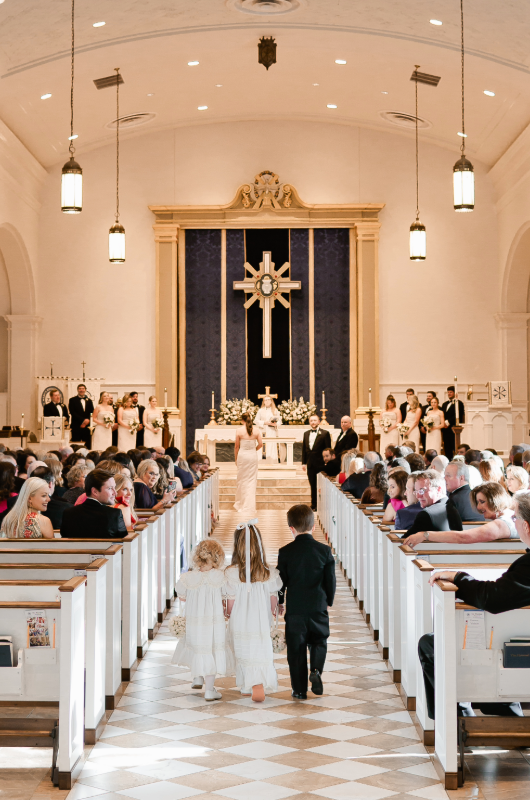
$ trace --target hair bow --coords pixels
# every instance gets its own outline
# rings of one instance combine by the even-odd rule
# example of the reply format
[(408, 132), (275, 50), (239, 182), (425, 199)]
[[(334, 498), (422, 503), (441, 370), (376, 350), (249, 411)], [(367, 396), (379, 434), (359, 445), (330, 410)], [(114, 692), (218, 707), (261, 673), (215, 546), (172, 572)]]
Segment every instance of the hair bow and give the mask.
[[(250, 593), (251, 583), (250, 547), (250, 525), (257, 525), (259, 519), (255, 518), (244, 523), (240, 524), (236, 527), (236, 530), (241, 530), (245, 529), (245, 552), (246, 568), (245, 573), (247, 588), (247, 593)], [(264, 561), (260, 539), (257, 536), (262, 561)]]

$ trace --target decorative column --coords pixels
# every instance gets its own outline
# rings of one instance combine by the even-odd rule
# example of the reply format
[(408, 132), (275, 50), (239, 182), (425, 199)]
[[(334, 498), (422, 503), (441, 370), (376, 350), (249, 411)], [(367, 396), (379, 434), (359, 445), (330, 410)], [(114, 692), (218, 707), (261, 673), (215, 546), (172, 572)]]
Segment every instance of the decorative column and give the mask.
[(30, 430), (37, 432), (37, 405), (35, 371), (35, 353), (36, 335), (43, 318), (33, 315), (5, 315), (8, 328), (8, 390), (7, 423), (11, 425), (19, 425), (23, 412), (25, 416), (25, 423)]
[(155, 234), (156, 260), (156, 392), (160, 406), (163, 402), (165, 389), (167, 388), (168, 406), (173, 407), (178, 405), (178, 370), (179, 366), (178, 347), (178, 252), (179, 224), (156, 223), (153, 227)]
[(512, 404), (523, 404), (527, 410), (528, 396), (528, 319), (530, 319), (530, 313), (524, 312), (500, 312), (493, 315), (501, 336), (501, 379), (511, 381), (512, 395)]
[[(356, 310), (357, 334), (357, 402), (360, 407), (368, 404), (368, 389), (372, 388), (372, 403), (374, 407), (380, 406), (379, 393), (379, 305), (378, 282), (378, 244), (380, 223), (374, 220), (355, 222), (357, 290), (356, 296), (357, 304)], [(355, 379), (353, 374), (351, 380)]]

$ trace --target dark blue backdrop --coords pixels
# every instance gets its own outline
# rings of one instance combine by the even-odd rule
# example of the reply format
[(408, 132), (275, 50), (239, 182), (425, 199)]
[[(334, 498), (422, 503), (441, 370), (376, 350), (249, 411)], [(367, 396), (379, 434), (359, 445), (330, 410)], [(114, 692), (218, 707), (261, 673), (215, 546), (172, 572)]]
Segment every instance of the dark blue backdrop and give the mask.
[(243, 292), (233, 290), (233, 282), (243, 280), (245, 276), (244, 265), (245, 261), (244, 230), (227, 230), (226, 235), (226, 326), (227, 348), (226, 381), (227, 398), (244, 398), (246, 393), (246, 363), (245, 340), (245, 311), (244, 307), (245, 297)]
[(292, 375), (292, 397), (298, 399), (303, 396), (305, 400), (309, 400), (309, 233), (307, 229), (291, 229), (290, 234), (291, 273), (292, 280), (301, 280), (302, 288), (291, 293), (291, 353)]

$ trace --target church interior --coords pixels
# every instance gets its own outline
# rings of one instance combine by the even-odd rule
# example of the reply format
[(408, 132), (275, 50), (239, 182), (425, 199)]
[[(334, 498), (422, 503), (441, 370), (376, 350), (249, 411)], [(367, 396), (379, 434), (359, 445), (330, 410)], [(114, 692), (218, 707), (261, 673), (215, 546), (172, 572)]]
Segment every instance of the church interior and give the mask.
[[(524, 0), (412, 0), (406, 5), (383, 0), (0, 0), (0, 800), (232, 798), (238, 800), (510, 799), (530, 797), (530, 145), (530, 10)], [(281, 582), (271, 594), (270, 686), (263, 680), (264, 701), (241, 680), (241, 668), (218, 670), (214, 689), (174, 650), (191, 637), (192, 611), (184, 634), (176, 629), (191, 601), (201, 542), (218, 542), (249, 591), (257, 557)], [(326, 667), (316, 669), (317, 645), (307, 632), (310, 685), (324, 692), (294, 689), (294, 596), (278, 554), (312, 531), (315, 547), (332, 549), (336, 587), (321, 610), (329, 620)], [(238, 604), (224, 587), (222, 637), (235, 636)], [(289, 510), (304, 506), (311, 521), (299, 530)], [(247, 555), (238, 563), (238, 531), (242, 531)]]

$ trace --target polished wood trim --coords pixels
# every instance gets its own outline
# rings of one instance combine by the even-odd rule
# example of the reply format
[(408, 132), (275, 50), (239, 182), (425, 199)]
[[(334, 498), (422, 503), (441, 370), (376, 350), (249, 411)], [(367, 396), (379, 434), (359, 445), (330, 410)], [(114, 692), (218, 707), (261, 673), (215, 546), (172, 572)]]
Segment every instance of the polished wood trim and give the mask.
[[(105, 538), (101, 539), (95, 538), (82, 539), (86, 542), (98, 542), (109, 543), (114, 542), (122, 544), (132, 541), (139, 535), (133, 531), (130, 531), (125, 537), (112, 539), (110, 538)], [(46, 544), (51, 546), (51, 543), (56, 543), (60, 544), (66, 542), (79, 542), (80, 538), (64, 538), (60, 538), (47, 540)], [(27, 541), (14, 537), (9, 538), (0, 538), (0, 546), (7, 546), (7, 543), (14, 541)], [(28, 544), (32, 540), (27, 540)]]
[[(73, 548), (61, 550), (61, 555), (65, 554), (72, 555), (98, 555), (102, 557), (112, 556), (118, 553), (123, 549), (121, 545), (114, 545), (104, 550), (98, 549), (77, 549)], [(25, 555), (56, 555), (56, 548), (12, 548), (2, 550), (2, 554), (10, 554), (14, 555), (23, 553)]]
[(60, 586), (59, 589), (60, 592), (72, 592), (74, 591), (86, 582), (86, 578), (83, 576), (75, 576)]
[[(0, 563), (0, 570), (7, 569), (13, 569), (30, 570), (34, 569), (38, 570), (45, 569), (51, 570), (52, 569), (60, 570), (67, 569), (79, 569), (85, 570), (93, 568), (92, 565), (102, 561), (106, 563), (106, 559), (97, 559), (97, 561), (86, 563), (13, 563)], [(97, 570), (103, 565), (99, 564), (96, 568)]]
[(14, 586), (18, 585), (23, 586), (47, 586), (52, 585), (59, 586), (67, 582), (61, 579), (51, 580), (16, 580), (10, 579), (8, 580), (0, 580), (0, 586)]
[(15, 608), (29, 609), (42, 608), (61, 608), (61, 601), (35, 601), (20, 601), (16, 602), (8, 601), (0, 601), (0, 609)]

